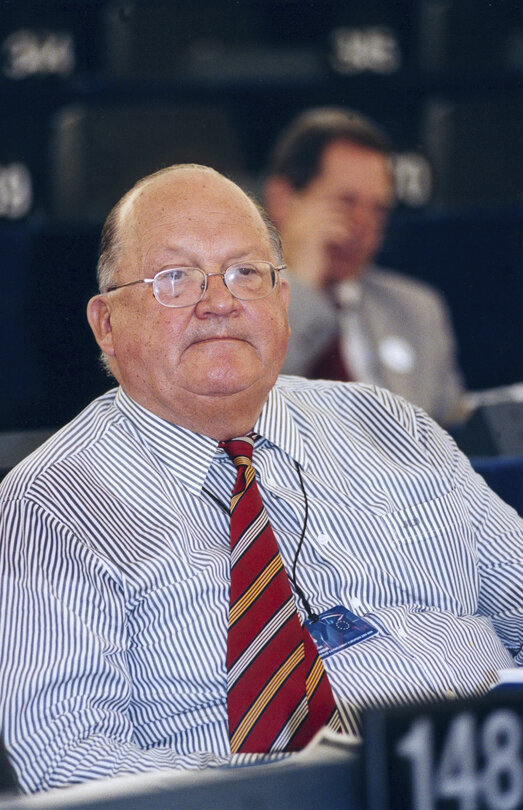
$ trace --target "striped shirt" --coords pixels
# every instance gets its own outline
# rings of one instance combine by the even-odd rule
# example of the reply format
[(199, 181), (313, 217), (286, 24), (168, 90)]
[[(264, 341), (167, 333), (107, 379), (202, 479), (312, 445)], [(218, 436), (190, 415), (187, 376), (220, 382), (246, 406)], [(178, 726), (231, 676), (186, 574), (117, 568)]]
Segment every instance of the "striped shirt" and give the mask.
[[(1, 486), (0, 603), (0, 726), (23, 788), (30, 791), (107, 776), (165, 768), (195, 768), (241, 761), (241, 755), (231, 756), (227, 728), (225, 661), (229, 581), (229, 501), (236, 469), (216, 441), (161, 420), (116, 389), (100, 397), (8, 475)], [(379, 628), (376, 635), (324, 659), (345, 730), (359, 732), (361, 710), (416, 700), (484, 694), (496, 680), (496, 670), (523, 664), (523, 521), (488, 488), (448, 436), (421, 411), (385, 391), (368, 386), (280, 377), (258, 420), (254, 460), (260, 488), (288, 573), (292, 570), (308, 504), (307, 530), (296, 564), (296, 581), (317, 613), (341, 604)], [(307, 618), (300, 601), (296, 600), (301, 619)]]

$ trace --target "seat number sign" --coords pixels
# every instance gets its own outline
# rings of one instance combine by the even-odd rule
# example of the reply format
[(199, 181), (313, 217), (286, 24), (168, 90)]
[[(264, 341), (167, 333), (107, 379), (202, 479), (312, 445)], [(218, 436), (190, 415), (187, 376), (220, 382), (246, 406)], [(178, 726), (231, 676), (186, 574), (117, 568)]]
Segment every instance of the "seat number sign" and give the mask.
[(371, 713), (365, 719), (365, 761), (367, 781), (368, 807), (372, 810), (523, 810), (523, 690), (499, 691), (477, 701), (465, 701)]

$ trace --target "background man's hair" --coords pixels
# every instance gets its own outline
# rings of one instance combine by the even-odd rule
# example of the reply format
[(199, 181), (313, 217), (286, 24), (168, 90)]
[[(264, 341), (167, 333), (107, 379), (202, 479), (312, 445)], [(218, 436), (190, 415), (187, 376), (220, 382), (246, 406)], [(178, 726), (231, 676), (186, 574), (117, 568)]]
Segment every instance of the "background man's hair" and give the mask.
[(270, 155), (267, 172), (268, 176), (276, 175), (285, 177), (296, 190), (303, 189), (319, 173), (322, 156), (327, 145), (334, 141), (343, 141), (381, 153), (386, 157), (391, 157), (392, 147), (388, 138), (381, 128), (370, 119), (360, 113), (349, 109), (336, 107), (321, 107), (308, 110), (292, 121), (279, 137)]

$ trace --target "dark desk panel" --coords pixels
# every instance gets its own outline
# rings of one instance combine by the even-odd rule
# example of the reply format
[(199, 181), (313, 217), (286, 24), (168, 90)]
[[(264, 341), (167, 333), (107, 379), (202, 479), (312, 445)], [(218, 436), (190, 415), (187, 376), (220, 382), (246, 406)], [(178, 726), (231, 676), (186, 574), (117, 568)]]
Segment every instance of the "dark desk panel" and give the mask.
[(359, 758), (354, 760), (349, 754), (334, 752), (277, 764), (227, 769), (215, 769), (177, 774), (165, 772), (105, 780), (68, 789), (44, 793), (34, 796), (0, 800), (0, 810), (79, 810), (177, 810), (261, 810), (278, 808), (278, 810), (364, 810)]

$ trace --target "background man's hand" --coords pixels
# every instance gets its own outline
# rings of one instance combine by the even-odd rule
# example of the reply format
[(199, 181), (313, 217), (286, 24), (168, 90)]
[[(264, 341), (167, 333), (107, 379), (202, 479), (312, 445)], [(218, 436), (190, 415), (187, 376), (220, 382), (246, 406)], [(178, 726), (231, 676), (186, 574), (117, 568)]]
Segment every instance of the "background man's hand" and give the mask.
[(297, 197), (294, 201), (281, 233), (285, 251), (285, 260), (291, 271), (295, 272), (304, 283), (314, 288), (321, 288), (331, 283), (354, 275), (360, 250), (359, 239), (346, 204), (341, 201), (323, 197), (313, 201)]

